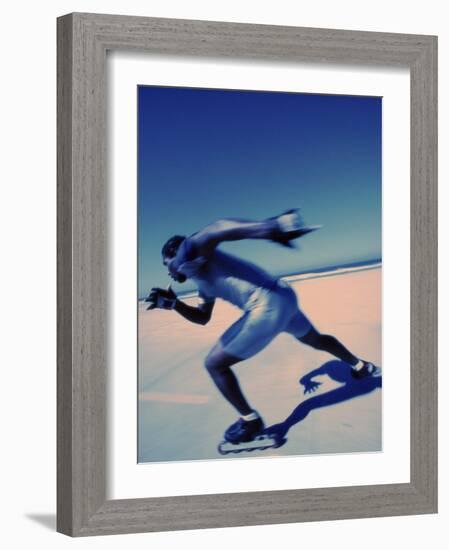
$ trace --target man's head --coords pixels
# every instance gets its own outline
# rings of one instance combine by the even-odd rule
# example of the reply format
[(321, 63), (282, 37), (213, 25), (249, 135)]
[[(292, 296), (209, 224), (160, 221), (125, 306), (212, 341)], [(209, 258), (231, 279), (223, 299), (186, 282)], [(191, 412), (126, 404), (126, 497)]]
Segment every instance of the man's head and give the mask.
[(178, 250), (180, 246), (185, 239), (185, 236), (175, 235), (168, 240), (163, 246), (161, 251), (162, 255), (163, 264), (168, 267), (169, 274), (176, 282), (182, 283), (186, 281), (186, 277), (181, 273), (177, 272), (176, 269), (171, 269), (172, 263), (176, 256)]

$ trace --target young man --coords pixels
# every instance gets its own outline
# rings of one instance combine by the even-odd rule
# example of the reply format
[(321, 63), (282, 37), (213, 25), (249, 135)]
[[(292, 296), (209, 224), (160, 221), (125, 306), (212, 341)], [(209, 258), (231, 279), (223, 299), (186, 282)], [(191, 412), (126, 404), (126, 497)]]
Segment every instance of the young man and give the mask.
[(205, 366), (218, 389), (240, 415), (239, 419), (225, 431), (225, 440), (234, 444), (251, 441), (264, 430), (263, 418), (248, 404), (231, 366), (256, 354), (264, 348), (281, 332), (290, 333), (301, 342), (319, 350), (326, 351), (352, 366), (353, 377), (380, 376), (380, 368), (358, 358), (333, 336), (319, 333), (299, 308), (295, 292), (286, 282), (272, 276), (255, 265), (219, 250), (218, 246), (221, 242), (245, 239), (267, 239), (288, 247), (292, 247), (291, 241), (318, 228), (304, 225), (298, 210), (291, 210), (279, 216), (258, 222), (236, 219), (219, 220), (189, 237), (175, 236), (168, 240), (162, 248), (162, 258), (172, 279), (181, 283), (190, 278), (196, 283), (201, 301), (199, 307), (192, 307), (179, 300), (172, 289), (153, 288), (146, 301), (150, 303), (149, 309), (159, 308), (175, 310), (189, 321), (204, 325), (210, 320), (216, 297), (230, 302), (243, 310), (243, 315), (221, 337), (205, 358)]

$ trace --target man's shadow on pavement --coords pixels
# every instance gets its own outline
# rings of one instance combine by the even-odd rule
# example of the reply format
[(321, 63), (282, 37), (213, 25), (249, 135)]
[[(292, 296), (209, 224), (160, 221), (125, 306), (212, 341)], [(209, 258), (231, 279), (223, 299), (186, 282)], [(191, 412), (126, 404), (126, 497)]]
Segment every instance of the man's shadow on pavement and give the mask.
[(284, 421), (278, 424), (273, 425), (267, 428), (266, 432), (275, 436), (283, 445), (286, 441), (286, 435), (291, 427), (305, 419), (312, 410), (329, 406), (368, 394), (378, 388), (382, 388), (382, 377), (368, 377), (361, 379), (355, 379), (351, 373), (351, 367), (347, 363), (336, 360), (332, 360), (304, 376), (299, 382), (304, 386), (304, 393), (310, 393), (315, 391), (322, 383), (313, 380), (314, 376), (327, 375), (334, 380), (344, 384), (344, 385), (317, 396), (312, 397), (300, 403)]

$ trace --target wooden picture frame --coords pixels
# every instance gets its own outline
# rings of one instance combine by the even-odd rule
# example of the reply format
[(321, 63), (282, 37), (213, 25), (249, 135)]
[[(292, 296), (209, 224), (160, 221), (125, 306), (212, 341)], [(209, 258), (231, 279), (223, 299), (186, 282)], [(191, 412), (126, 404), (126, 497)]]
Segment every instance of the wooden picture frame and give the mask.
[[(222, 527), (432, 513), (437, 512), (437, 37), (430, 36), (318, 29), (76, 13), (58, 18), (58, 442), (57, 531), (74, 536)], [(400, 66), (409, 68), (411, 77), (411, 391), (411, 483), (289, 490), (118, 500), (106, 500), (106, 384), (108, 357), (107, 348), (107, 252), (106, 115), (106, 54), (107, 50), (132, 50), (139, 52), (182, 54), (219, 57)]]

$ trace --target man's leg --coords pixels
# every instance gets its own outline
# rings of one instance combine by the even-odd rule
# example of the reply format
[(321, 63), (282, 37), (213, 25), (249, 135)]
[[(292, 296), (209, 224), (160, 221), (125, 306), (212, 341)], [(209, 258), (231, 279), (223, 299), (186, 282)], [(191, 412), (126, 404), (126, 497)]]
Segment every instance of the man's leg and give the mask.
[(231, 366), (241, 361), (241, 359), (229, 354), (223, 350), (219, 342), (211, 351), (206, 358), (205, 365), (207, 370), (218, 389), (228, 402), (243, 416), (249, 415), (253, 411), (242, 392), (238, 381), (235, 375), (231, 369)]
[(356, 378), (363, 378), (367, 376), (381, 376), (381, 368), (376, 366), (372, 363), (358, 358), (352, 353), (335, 337), (327, 334), (321, 334), (316, 330), (302, 311), (299, 308), (287, 326), (286, 331), (294, 336), (297, 340), (314, 348), (315, 349), (325, 351), (333, 355), (343, 361), (351, 365), (352, 369), (351, 373)]
[(224, 438), (228, 443), (237, 444), (250, 441), (264, 429), (264, 423), (259, 414), (250, 407), (241, 389), (237, 379), (230, 367), (242, 359), (225, 352), (220, 341), (208, 355), (205, 362), (206, 367), (214, 382), (221, 393), (225, 398), (240, 414), (240, 418), (234, 423), (227, 428), (224, 434)]
[(283, 311), (272, 308), (267, 311), (264, 307), (259, 307), (250, 312), (246, 312), (234, 323), (224, 333), (206, 358), (205, 365), (216, 386), (225, 398), (242, 416), (246, 417), (254, 412), (245, 398), (235, 375), (231, 370), (231, 366), (256, 354), (269, 344), (279, 331), (277, 325)]
[(303, 336), (296, 338), (301, 342), (310, 346), (318, 350), (325, 351), (333, 355), (343, 361), (350, 364), (352, 366), (356, 366), (360, 359), (353, 355), (336, 337), (326, 334), (321, 334), (312, 326), (309, 331)]

